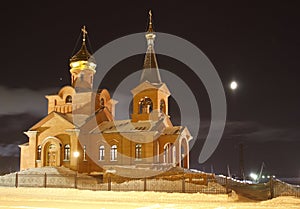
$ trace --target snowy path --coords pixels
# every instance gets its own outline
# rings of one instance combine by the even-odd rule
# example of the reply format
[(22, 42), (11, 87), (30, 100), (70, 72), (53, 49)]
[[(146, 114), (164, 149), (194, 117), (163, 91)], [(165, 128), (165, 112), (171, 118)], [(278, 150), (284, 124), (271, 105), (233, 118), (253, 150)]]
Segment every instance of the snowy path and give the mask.
[(70, 208), (74, 209), (103, 208), (107, 209), (114, 208), (129, 209), (133, 208), (144, 209), (154, 209), (159, 208), (176, 209), (183, 208), (192, 209), (196, 208), (215, 209), (273, 209), (300, 209), (300, 198), (286, 197), (282, 197), (267, 201), (259, 202), (244, 202), (236, 201), (238, 197), (227, 197), (227, 195), (188, 194), (176, 193), (142, 192), (118, 192), (96, 191), (77, 190), (73, 189), (31, 188), (8, 188), (0, 187), (0, 208), (27, 209), (65, 209)]

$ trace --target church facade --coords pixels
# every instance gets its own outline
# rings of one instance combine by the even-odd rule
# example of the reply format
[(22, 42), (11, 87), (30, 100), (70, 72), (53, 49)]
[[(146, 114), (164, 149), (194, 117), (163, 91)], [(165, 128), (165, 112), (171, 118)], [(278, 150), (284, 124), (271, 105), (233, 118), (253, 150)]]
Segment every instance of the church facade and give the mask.
[(41, 120), (24, 133), (28, 136), (28, 142), (19, 146), (21, 150), (20, 159), (20, 170), (31, 168), (49, 166), (63, 166), (79, 172), (90, 173), (95, 171), (102, 172), (106, 169), (119, 166), (144, 167), (154, 168), (156, 166), (176, 166), (189, 168), (189, 142), (192, 138), (187, 128), (182, 126), (173, 126), (168, 113), (168, 98), (171, 94), (167, 86), (161, 79), (154, 48), (155, 33), (152, 27), (152, 16), (149, 12), (149, 27), (145, 35), (147, 43), (147, 47), (140, 82), (135, 88), (131, 90), (133, 101), (131, 118), (127, 120), (115, 120), (115, 107), (117, 102), (111, 98), (108, 90), (102, 88), (93, 93), (93, 79), (96, 72), (96, 60), (89, 52), (86, 43), (87, 30), (82, 27), (82, 45), (80, 49), (70, 60), (71, 85), (61, 88), (58, 94), (45, 96), (48, 100), (48, 115)]

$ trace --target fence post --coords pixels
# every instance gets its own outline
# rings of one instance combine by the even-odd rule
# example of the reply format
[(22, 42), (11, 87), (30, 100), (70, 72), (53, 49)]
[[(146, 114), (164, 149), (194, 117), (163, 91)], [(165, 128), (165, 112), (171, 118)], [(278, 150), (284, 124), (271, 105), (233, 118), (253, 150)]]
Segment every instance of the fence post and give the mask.
[(183, 174), (182, 179), (182, 193), (185, 193), (185, 176)]
[(229, 183), (228, 178), (230, 178), (226, 176), (225, 182), (226, 186), (226, 194), (229, 194)]
[(273, 176), (271, 176), (270, 179), (270, 197), (271, 199), (274, 198), (274, 187)]
[(147, 186), (146, 188), (147, 184), (146, 186), (147, 182), (145, 181), (147, 181), (145, 177), (144, 180), (144, 191), (147, 191)]
[(77, 189), (77, 178), (78, 170), (74, 176), (74, 188)]
[(48, 187), (47, 186), (47, 174), (45, 172), (44, 177), (44, 188)]
[(18, 185), (18, 173), (16, 173), (15, 182), (15, 186), (17, 189)]
[(108, 176), (108, 191), (111, 191), (111, 176)]

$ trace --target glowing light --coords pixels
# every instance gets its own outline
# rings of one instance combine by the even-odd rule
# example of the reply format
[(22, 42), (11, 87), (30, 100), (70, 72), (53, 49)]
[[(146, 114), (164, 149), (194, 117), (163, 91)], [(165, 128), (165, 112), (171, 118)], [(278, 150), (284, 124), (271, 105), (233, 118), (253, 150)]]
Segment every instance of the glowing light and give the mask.
[(73, 153), (73, 156), (76, 158), (78, 158), (80, 154), (78, 151), (77, 151)]
[(250, 177), (254, 180), (257, 180), (258, 176), (258, 175), (254, 173), (250, 173)]
[(237, 89), (238, 85), (236, 81), (232, 81), (230, 84), (230, 88), (233, 90)]

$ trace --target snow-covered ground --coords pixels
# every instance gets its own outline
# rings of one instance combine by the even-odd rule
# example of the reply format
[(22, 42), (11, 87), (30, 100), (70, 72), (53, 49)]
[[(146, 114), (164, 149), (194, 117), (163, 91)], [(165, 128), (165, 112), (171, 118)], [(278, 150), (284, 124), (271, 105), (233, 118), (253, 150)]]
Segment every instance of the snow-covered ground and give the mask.
[(172, 209), (185, 208), (192, 209), (196, 208), (199, 209), (203, 208), (208, 209), (271, 209), (300, 209), (300, 198), (290, 197), (279, 197), (268, 201), (256, 202), (241, 199), (235, 194), (229, 197), (226, 195), (214, 195), (194, 193), (195, 194), (179, 193), (142, 192), (118, 192), (96, 191), (69, 189), (37, 188), (22, 188), (0, 187), (0, 208), (45, 209), (63, 209), (70, 208), (74, 209), (78, 208), (82, 209), (95, 208), (117, 208), (126, 209), (131, 208), (148, 209), (165, 208)]

